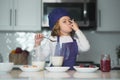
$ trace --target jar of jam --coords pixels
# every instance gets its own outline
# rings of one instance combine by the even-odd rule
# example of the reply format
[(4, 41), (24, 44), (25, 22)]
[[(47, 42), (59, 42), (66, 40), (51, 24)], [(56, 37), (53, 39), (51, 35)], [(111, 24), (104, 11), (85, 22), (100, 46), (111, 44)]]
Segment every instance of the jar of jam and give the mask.
[(111, 69), (111, 62), (110, 55), (108, 54), (102, 54), (101, 58), (100, 67), (101, 71), (105, 72), (109, 72)]

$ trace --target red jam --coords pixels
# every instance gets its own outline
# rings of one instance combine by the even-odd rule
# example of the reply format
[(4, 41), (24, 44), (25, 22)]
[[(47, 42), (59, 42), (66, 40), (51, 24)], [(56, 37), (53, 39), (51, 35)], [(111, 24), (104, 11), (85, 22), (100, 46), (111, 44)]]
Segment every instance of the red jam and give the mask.
[(101, 71), (105, 72), (109, 72), (111, 69), (111, 63), (110, 56), (109, 55), (106, 55), (102, 56), (101, 60), (101, 64), (100, 65)]

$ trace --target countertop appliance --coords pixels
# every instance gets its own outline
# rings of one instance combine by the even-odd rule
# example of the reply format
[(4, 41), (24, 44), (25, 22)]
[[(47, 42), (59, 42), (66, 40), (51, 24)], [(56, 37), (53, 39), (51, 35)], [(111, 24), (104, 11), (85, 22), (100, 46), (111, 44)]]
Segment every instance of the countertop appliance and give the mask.
[(81, 29), (86, 30), (93, 29), (91, 30), (96, 29), (96, 21), (97, 23), (96, 19), (97, 21), (96, 16), (96, 0), (42, 0), (42, 27), (46, 27), (50, 26), (48, 24), (48, 15), (51, 11), (53, 9), (59, 7), (67, 9), (69, 12), (71, 17), (79, 24), (80, 28)]

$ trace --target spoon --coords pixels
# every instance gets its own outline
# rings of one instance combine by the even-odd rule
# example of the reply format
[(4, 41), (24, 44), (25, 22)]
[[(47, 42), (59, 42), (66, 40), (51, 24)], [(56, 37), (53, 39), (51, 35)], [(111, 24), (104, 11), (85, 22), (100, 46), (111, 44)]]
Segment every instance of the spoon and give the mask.
[(48, 39), (52, 42), (56, 42), (56, 40), (53, 40), (45, 36), (44, 37), (44, 38)]

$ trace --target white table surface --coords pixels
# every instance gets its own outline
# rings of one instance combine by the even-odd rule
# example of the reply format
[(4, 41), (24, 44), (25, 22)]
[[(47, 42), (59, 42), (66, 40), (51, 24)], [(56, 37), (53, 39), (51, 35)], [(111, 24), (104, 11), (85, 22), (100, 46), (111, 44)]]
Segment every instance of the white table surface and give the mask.
[(120, 80), (120, 70), (112, 70), (109, 72), (102, 72), (99, 70), (95, 72), (91, 73), (81, 73), (74, 70), (70, 70), (66, 72), (50, 72), (45, 70), (36, 72), (24, 72), (20, 70), (13, 70), (9, 72), (0, 72), (0, 80)]

